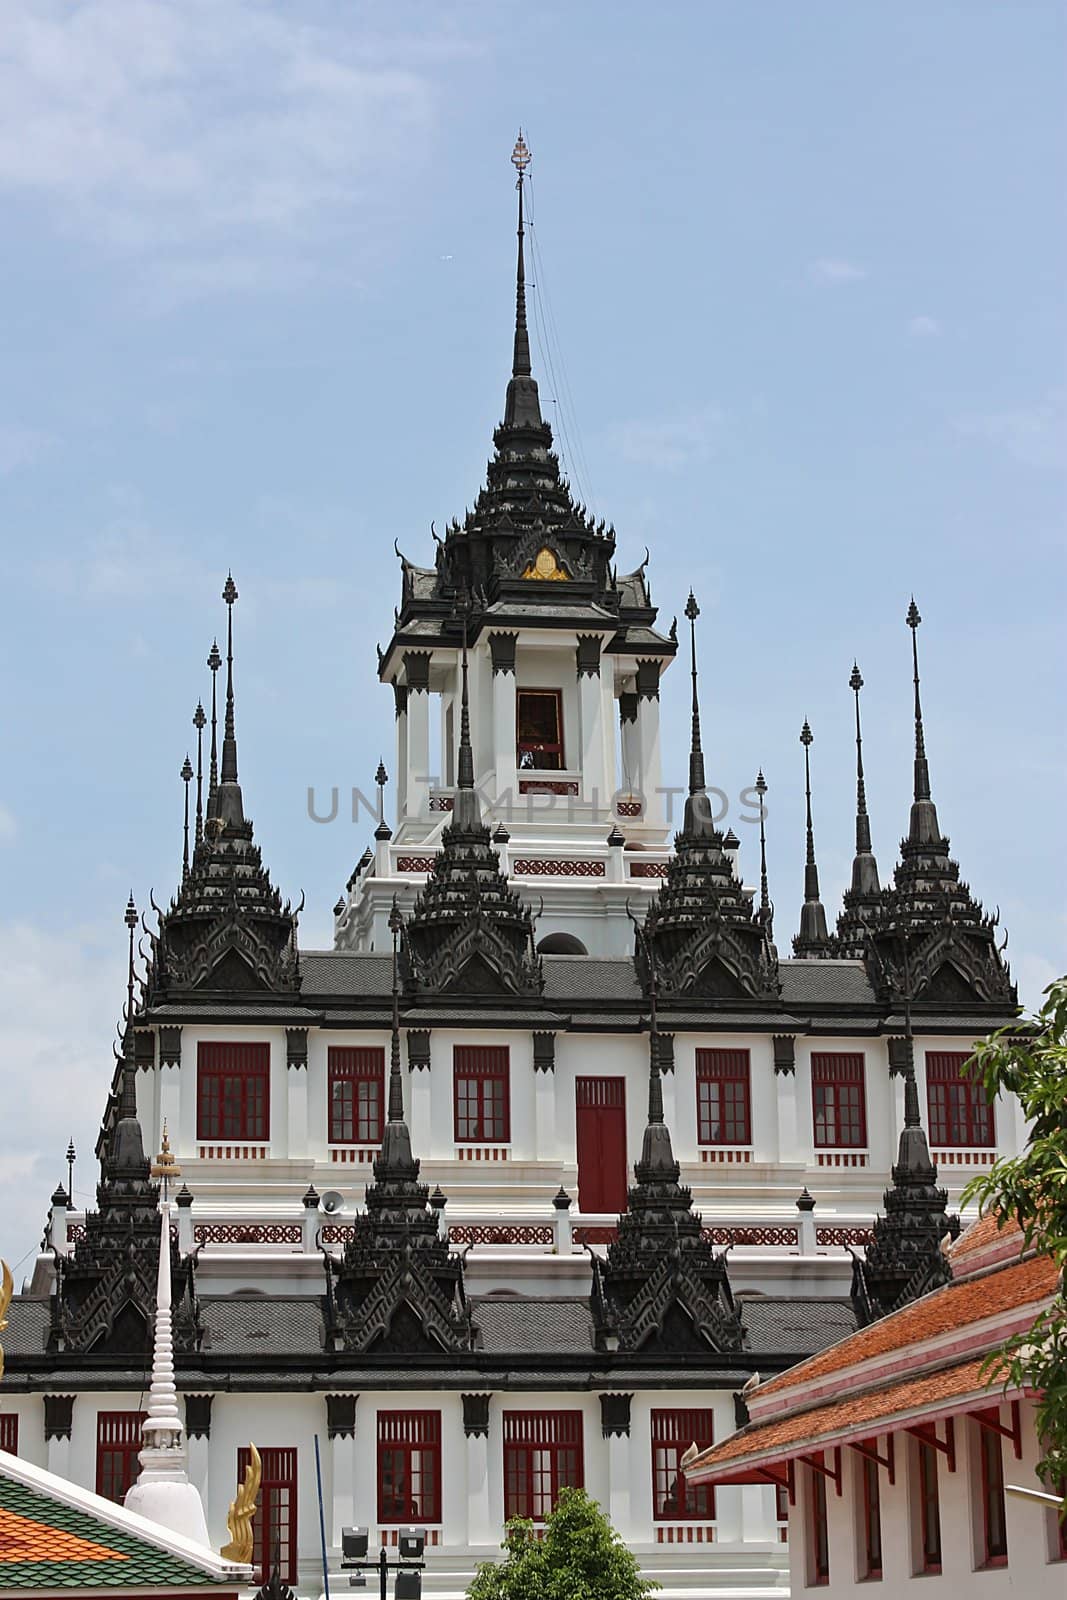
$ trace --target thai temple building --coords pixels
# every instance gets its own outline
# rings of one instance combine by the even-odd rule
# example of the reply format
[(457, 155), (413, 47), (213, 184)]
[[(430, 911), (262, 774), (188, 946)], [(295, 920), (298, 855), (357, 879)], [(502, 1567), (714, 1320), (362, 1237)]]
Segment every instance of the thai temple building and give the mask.
[[(7, 1314), (0, 1450), (122, 1502), (149, 1436), (167, 1442), (147, 1412), (160, 1265), (159, 1181), (146, 1157), (166, 1132), (183, 1181), (170, 1198), (169, 1275), (174, 1377), (187, 1465), (217, 1551), (254, 1443), (263, 1467), (254, 1523), (256, 1580), (322, 1594), (318, 1450), (328, 1564), (339, 1571), (342, 1526), (362, 1525), (391, 1549), (409, 1524), (427, 1530), (426, 1594), (459, 1596), (514, 1514), (542, 1520), (562, 1485), (585, 1484), (665, 1594), (773, 1595), (787, 1590), (787, 1502), (775, 1483), (685, 1484), (681, 1457), (716, 1446), (746, 1420), (745, 1391), (950, 1280), (945, 1253), (964, 1181), (1025, 1136), (1014, 1104), (989, 1105), (962, 1069), (974, 1040), (1018, 1014), (996, 927), (961, 876), (935, 808), (920, 696), (919, 609), (900, 616), (900, 695), (914, 697), (914, 799), (896, 862), (876, 862), (864, 780), (859, 667), (842, 662), (842, 729), (857, 751), (855, 864), (840, 912), (821, 902), (810, 779), (811, 729), (800, 734), (809, 775), (803, 900), (790, 915), (769, 901), (764, 828), (754, 860), (713, 819), (714, 705), (699, 672), (723, 679), (693, 594), (659, 616), (645, 563), (620, 572), (613, 527), (591, 519), (564, 479), (531, 367), (524, 265), (525, 144), (519, 139), (516, 303), (511, 368), (484, 487), (417, 562), (401, 555), (399, 610), (377, 672), (395, 700), (394, 817), (385, 808), (356, 869), (339, 860), (333, 949), (303, 948), (296, 909), (272, 880), (238, 773), (239, 603), (232, 576), (223, 587), (225, 651), (211, 646), (181, 866), (172, 900), (144, 920), (128, 906), (129, 986), (114, 1071), (102, 1069), (97, 1207), (81, 1214), (57, 1187), (33, 1278)], [(669, 826), (662, 779), (661, 698), (669, 692), (692, 706), (688, 782), (680, 828)], [(753, 774), (752, 803), (761, 820), (765, 781)]]

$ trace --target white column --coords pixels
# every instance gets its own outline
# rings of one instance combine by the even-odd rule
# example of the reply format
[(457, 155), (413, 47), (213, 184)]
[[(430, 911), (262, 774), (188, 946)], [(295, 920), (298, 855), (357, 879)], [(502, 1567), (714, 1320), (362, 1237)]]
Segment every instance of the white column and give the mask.
[[(492, 714), (496, 805), (507, 808), (509, 799), (512, 813), (517, 805), (517, 778), (516, 755), (517, 732), (516, 711), (516, 675), (509, 671), (494, 671), (492, 678)], [(504, 809), (499, 813), (507, 823), (508, 817)]]
[(203, 1436), (187, 1437), (187, 1468), (189, 1480), (198, 1491), (209, 1518), (209, 1533), (213, 1531), (210, 1521), (211, 1509), (209, 1495), (209, 1474), (210, 1438)]
[(777, 1524), (774, 1514), (775, 1501), (773, 1488), (753, 1485), (740, 1486), (740, 1513), (741, 1539), (745, 1542), (773, 1542), (777, 1537)]
[(59, 1438), (53, 1437), (47, 1441), (47, 1470), (61, 1479), (71, 1479), (70, 1467), (71, 1441), (68, 1437)]
[(409, 691), (406, 720), (408, 725), (407, 815), (413, 818), (426, 818), (429, 814), (429, 777), (430, 767), (429, 744), (429, 690)]
[(631, 1496), (630, 1481), (631, 1442), (628, 1435), (612, 1433), (608, 1439), (609, 1493), (609, 1517), (616, 1530), (626, 1530), (630, 1525)]
[(797, 1163), (801, 1161), (797, 1079), (795, 1070), (776, 1073), (775, 1082), (778, 1128), (778, 1161), (785, 1163)]
[[(358, 1525), (361, 1519), (356, 1517), (356, 1447), (355, 1434), (344, 1436), (336, 1435), (330, 1439), (331, 1496), (330, 1547), (336, 1551), (341, 1545), (342, 1527)], [(376, 1504), (371, 1504), (360, 1514), (369, 1518), (376, 1513)]]
[(472, 1433), (467, 1436), (467, 1444), (468, 1543), (474, 1547), (499, 1543), (499, 1531), (492, 1528), (491, 1519), (489, 1457), (489, 1439), (486, 1434)]
[(290, 1159), (300, 1159), (308, 1154), (308, 1069), (306, 1064), (301, 1066), (287, 1065), (288, 1131), (288, 1149), (284, 1154)]
[(586, 804), (606, 808), (611, 796), (605, 761), (604, 737), (603, 696), (600, 674), (580, 671), (578, 681), (580, 714), (582, 797)]
[[(160, 1067), (160, 1127), (166, 1124), (173, 1147), (180, 1152), (185, 1142), (182, 1137), (185, 1132), (181, 1122), (181, 1068), (175, 1065), (166, 1065)], [(193, 1131), (195, 1137), (195, 1125)]]
[[(663, 827), (665, 819), (664, 796), (658, 792), (662, 785), (662, 772), (660, 726), (660, 703), (658, 695), (638, 695), (637, 733), (639, 780), (638, 787), (644, 798), (643, 820)], [(681, 816), (672, 816), (672, 826), (681, 825)]]
[[(408, 1119), (413, 1147), (424, 1159), (437, 1154), (441, 1141), (433, 1139), (431, 1069), (417, 1069), (408, 1073), (409, 1097)], [(452, 1139), (449, 1132), (448, 1143)]]
[(535, 1091), (535, 1158), (542, 1161), (556, 1159), (560, 1154), (560, 1143), (556, 1126), (556, 1088), (554, 1071), (534, 1071)]

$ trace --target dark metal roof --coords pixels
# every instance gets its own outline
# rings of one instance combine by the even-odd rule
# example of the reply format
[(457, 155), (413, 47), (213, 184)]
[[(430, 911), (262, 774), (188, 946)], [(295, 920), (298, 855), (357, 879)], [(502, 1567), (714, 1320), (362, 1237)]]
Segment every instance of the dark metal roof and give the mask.
[(799, 1358), (819, 1351), (854, 1332), (856, 1327), (855, 1312), (849, 1299), (755, 1296), (739, 1300), (742, 1321), (747, 1337), (746, 1348), (753, 1354), (786, 1354)]
[(535, 1299), (509, 1296), (472, 1299), (473, 1318), (479, 1331), (479, 1348), (498, 1354), (521, 1354), (542, 1355), (546, 1352), (591, 1353), (594, 1348), (594, 1326), (589, 1298)]

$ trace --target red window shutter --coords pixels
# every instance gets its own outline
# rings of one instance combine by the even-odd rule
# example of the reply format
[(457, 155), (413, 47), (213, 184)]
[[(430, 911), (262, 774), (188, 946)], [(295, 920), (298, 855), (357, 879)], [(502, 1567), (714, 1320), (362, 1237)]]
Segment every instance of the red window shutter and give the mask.
[(18, 1430), (19, 1418), (15, 1413), (0, 1414), (0, 1449), (15, 1456), (18, 1452)]
[(328, 1137), (331, 1144), (377, 1144), (381, 1142), (384, 1126), (385, 1078), (385, 1053), (382, 1047), (329, 1047), (328, 1052)]
[(585, 1213), (620, 1213), (627, 1208), (627, 1167), (625, 1101), (625, 1080), (621, 1078), (579, 1077), (576, 1081), (576, 1134), (579, 1198), (579, 1209)]
[(680, 1468), (681, 1458), (693, 1443), (702, 1451), (714, 1444), (713, 1411), (709, 1408), (653, 1409), (651, 1416), (653, 1499), (654, 1520), (713, 1520), (715, 1515), (715, 1495), (713, 1485), (686, 1485)]
[[(256, 1583), (262, 1585), (268, 1581), (273, 1563), (277, 1560), (282, 1581), (295, 1584), (297, 1577), (297, 1450), (292, 1447), (261, 1448), (261, 1480), (253, 1526), (253, 1562)], [(248, 1447), (240, 1447), (237, 1457), (237, 1483), (241, 1483), (250, 1462)]]
[(139, 1470), (138, 1456), (142, 1445), (142, 1427), (146, 1414), (142, 1412), (120, 1411), (98, 1413), (97, 1431), (96, 1492), (103, 1497), (121, 1504), (127, 1491), (136, 1480)]
[(379, 1523), (385, 1524), (415, 1521), (438, 1524), (441, 1520), (441, 1419), (438, 1411), (378, 1412), (377, 1482)]
[(751, 1112), (750, 1055), (748, 1049), (697, 1049), (696, 1057), (698, 1143), (713, 1145), (751, 1145)]
[[(1007, 1539), (1002, 1440), (1001, 1435), (988, 1426), (977, 1424), (981, 1471), (983, 1550), (984, 1565), (989, 1566), (1005, 1565), (1007, 1559)], [(999, 1425), (999, 1408), (990, 1408), (988, 1415), (993, 1422)]]
[(867, 1143), (864, 1057), (862, 1053), (834, 1052), (815, 1052), (812, 1056), (812, 1092), (814, 1143), (817, 1147), (840, 1148), (865, 1148)]
[[(812, 1586), (822, 1586), (829, 1584), (829, 1554), (826, 1479), (822, 1472), (813, 1467), (809, 1467), (810, 1507), (810, 1581)], [(822, 1462), (821, 1451), (816, 1458)]]
[(995, 1145), (994, 1113), (980, 1082), (964, 1073), (963, 1069), (971, 1057), (965, 1052), (928, 1052), (926, 1057), (928, 1107), (931, 1144), (936, 1148), (958, 1147), (991, 1148)]
[(270, 1044), (232, 1041), (201, 1041), (198, 1046), (197, 1067), (197, 1136), (199, 1140), (215, 1139), (266, 1142), (270, 1136)]
[(922, 1571), (940, 1573), (942, 1566), (942, 1555), (937, 1452), (933, 1446), (921, 1441), (917, 1444), (919, 1472), (919, 1488)]
[(505, 1046), (457, 1046), (454, 1051), (454, 1134), (456, 1141), (483, 1144), (506, 1144), (510, 1142), (509, 1049)]
[(516, 1515), (542, 1522), (553, 1507), (562, 1487), (582, 1487), (584, 1480), (582, 1412), (577, 1411), (556, 1412), (505, 1412), (503, 1416), (504, 1441), (505, 1519)]

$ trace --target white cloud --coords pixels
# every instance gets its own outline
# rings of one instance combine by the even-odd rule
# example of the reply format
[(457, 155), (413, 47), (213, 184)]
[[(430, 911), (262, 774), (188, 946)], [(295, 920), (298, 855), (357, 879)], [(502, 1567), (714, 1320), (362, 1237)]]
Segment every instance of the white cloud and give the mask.
[(810, 281), (821, 286), (839, 286), (865, 279), (867, 275), (866, 269), (846, 259), (836, 258), (821, 258), (810, 263), (807, 269), (807, 274)]
[(15, 838), (18, 830), (14, 814), (6, 807), (0, 804), (0, 844), (8, 843)]
[(986, 441), (1006, 451), (1016, 460), (1026, 465), (1047, 468), (1062, 468), (1067, 465), (1067, 394), (1054, 393), (1032, 406), (959, 418), (954, 425), (962, 436)]
[(1041, 955), (1025, 953), (1013, 960), (1009, 949), (1008, 956), (1013, 978), (1018, 988), (1020, 1002), (1028, 1012), (1036, 1011), (1043, 1002), (1044, 991), (1052, 982), (1063, 975), (1047, 958)]
[(41, 456), (51, 442), (47, 434), (25, 427), (0, 425), (0, 475), (6, 475), (26, 466), (33, 465)]
[(673, 470), (693, 461), (706, 459), (711, 453), (724, 419), (722, 412), (715, 408), (708, 408), (692, 416), (660, 421), (632, 421), (616, 425), (609, 433), (611, 446), (627, 460), (643, 465)]
[(916, 315), (909, 320), (908, 331), (911, 336), (919, 339), (938, 337), (942, 332), (941, 324), (933, 317), (926, 315)]
[(314, 25), (295, 9), (266, 7), (253, 0), (188, 0), (172, 5), (150, 0), (42, 0), (31, 8), (19, 0), (0, 0), (0, 190), (31, 192), (51, 200), (56, 224), (114, 250), (170, 261), (174, 293), (260, 288), (274, 270), (260, 247), (268, 240), (289, 273), (314, 256), (324, 237), (373, 238), (378, 207), (399, 204), (397, 178), (428, 160), (432, 151), (434, 40), (380, 37), (343, 9), (330, 27)]

